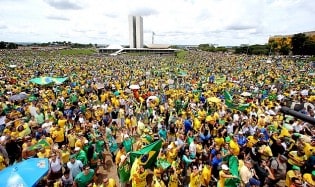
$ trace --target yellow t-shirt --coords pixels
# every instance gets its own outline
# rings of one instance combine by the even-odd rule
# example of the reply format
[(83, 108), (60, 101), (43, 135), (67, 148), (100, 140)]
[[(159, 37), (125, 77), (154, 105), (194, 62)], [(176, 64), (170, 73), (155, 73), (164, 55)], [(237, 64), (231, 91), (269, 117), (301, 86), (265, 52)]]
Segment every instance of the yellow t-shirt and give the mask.
[(261, 145), (263, 146), (260, 146), (258, 152), (262, 153), (261, 154), (261, 159), (266, 160), (270, 157), (274, 156), (273, 155), (270, 147), (265, 145)]
[(225, 142), (224, 138), (222, 137), (215, 137), (214, 140), (215, 144), (221, 147)]
[(217, 187), (224, 187), (225, 181), (226, 177), (225, 179), (222, 175), (224, 174), (224, 172), (222, 169), (219, 173), (219, 178), (218, 182)]
[(303, 180), (307, 183), (313, 186), (315, 186), (315, 182), (312, 178), (312, 174), (309, 173), (305, 173), (303, 176)]
[(247, 146), (250, 148), (254, 147), (252, 146), (255, 145), (258, 141), (258, 139), (254, 138), (254, 136), (248, 136), (248, 141)]
[(206, 186), (208, 186), (211, 179), (211, 168), (207, 166), (205, 166), (202, 171), (201, 176), (201, 185)]
[(71, 134), (68, 134), (67, 138), (68, 138), (69, 145), (71, 148), (75, 147), (76, 140), (76, 136)]
[(69, 161), (70, 157), (70, 152), (68, 151), (62, 151), (61, 154), (62, 163), (67, 163)]
[(175, 173), (170, 176), (169, 187), (178, 187), (178, 175)]
[(38, 158), (49, 158), (50, 154), (50, 149), (45, 149), (45, 152), (44, 153), (40, 152), (37, 153)]
[(285, 185), (288, 187), (292, 184), (291, 178), (292, 179), (293, 177), (297, 177), (293, 170), (289, 170), (286, 174)]
[(56, 143), (63, 142), (64, 140), (64, 129), (63, 128), (59, 128), (61, 129), (57, 131), (58, 130), (54, 130), (52, 133), (52, 139), (53, 137)]
[(198, 171), (198, 173), (194, 173), (194, 172), (190, 174), (190, 181), (189, 186), (192, 187), (199, 187), (200, 185), (200, 175)]
[(307, 158), (308, 158), (313, 154), (311, 153), (315, 151), (315, 147), (313, 146), (309, 143), (305, 143), (304, 148), (305, 156), (306, 154)]
[(5, 160), (3, 156), (1, 154), (0, 157), (0, 171), (4, 169), (5, 167)]
[(146, 178), (148, 173), (147, 172), (147, 171), (143, 172), (142, 174), (138, 173), (135, 173), (132, 178), (132, 187), (146, 187), (147, 185)]
[(113, 178), (109, 178), (108, 182), (109, 183), (104, 186), (105, 187), (115, 187), (116, 186), (116, 182)]
[(302, 167), (307, 159), (307, 156), (305, 154), (301, 156), (299, 156), (297, 155), (297, 151), (290, 151), (288, 157), (289, 157), (288, 159), (288, 163), (292, 165), (296, 165), (297, 166)]
[(60, 126), (60, 128), (64, 128), (66, 124), (67, 120), (68, 119), (59, 119), (58, 122), (58, 126)]
[(231, 140), (229, 144), (229, 146), (232, 151), (233, 155), (238, 156), (240, 152), (240, 148), (238, 144), (238, 143), (233, 140)]

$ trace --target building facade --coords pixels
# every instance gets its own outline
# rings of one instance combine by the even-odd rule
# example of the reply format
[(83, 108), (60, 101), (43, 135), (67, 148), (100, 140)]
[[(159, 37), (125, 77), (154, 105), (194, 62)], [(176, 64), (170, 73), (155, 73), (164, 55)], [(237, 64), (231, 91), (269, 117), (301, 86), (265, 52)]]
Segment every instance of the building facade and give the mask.
[(143, 18), (140, 16), (134, 16), (130, 15), (128, 19), (129, 19), (129, 42), (130, 48), (143, 48)]

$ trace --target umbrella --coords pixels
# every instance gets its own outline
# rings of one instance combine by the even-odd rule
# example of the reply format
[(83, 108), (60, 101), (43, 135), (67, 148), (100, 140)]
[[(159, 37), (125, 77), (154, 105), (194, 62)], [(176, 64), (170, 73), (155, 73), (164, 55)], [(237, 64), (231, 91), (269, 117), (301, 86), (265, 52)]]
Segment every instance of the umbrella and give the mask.
[(35, 158), (32, 158), (28, 159), (13, 165), (6, 168), (0, 172), (0, 186), (2, 187), (23, 186), (31, 187), (32, 186), (36, 186), (37, 182), (44, 176), (46, 175), (49, 169), (49, 163), (48, 159), (44, 158), (45, 159)]
[(211, 97), (206, 100), (209, 102), (218, 103), (222, 101), (218, 98), (216, 97)]
[(140, 89), (140, 86), (138, 85), (130, 85), (129, 87), (130, 89), (135, 90)]
[(240, 94), (240, 95), (245, 97), (253, 95), (249, 92), (244, 92)]
[(16, 65), (12, 65), (14, 64), (8, 66), (11, 68), (16, 68), (18, 66)]
[(29, 96), (25, 93), (23, 92), (20, 93), (15, 95), (12, 95), (9, 99), (9, 101), (18, 101), (23, 100)]

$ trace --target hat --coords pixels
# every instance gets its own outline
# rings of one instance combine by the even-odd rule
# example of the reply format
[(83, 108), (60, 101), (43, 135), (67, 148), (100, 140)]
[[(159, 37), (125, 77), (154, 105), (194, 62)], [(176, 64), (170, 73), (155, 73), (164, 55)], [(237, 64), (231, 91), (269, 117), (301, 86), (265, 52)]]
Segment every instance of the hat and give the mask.
[(125, 140), (125, 138), (129, 138), (129, 136), (130, 135), (126, 134), (123, 136)]
[(80, 151), (80, 147), (75, 147), (74, 151)]
[(87, 144), (88, 142), (88, 140), (85, 140), (84, 143)]
[(292, 170), (296, 170), (300, 171), (300, 167), (295, 165), (293, 165), (292, 168)]
[(243, 132), (241, 131), (239, 131), (239, 134), (243, 134)]
[(229, 170), (229, 167), (225, 164), (223, 164), (221, 168), (223, 169), (221, 170)]
[(125, 155), (121, 155), (120, 158), (120, 162), (123, 162), (126, 158), (126, 156)]

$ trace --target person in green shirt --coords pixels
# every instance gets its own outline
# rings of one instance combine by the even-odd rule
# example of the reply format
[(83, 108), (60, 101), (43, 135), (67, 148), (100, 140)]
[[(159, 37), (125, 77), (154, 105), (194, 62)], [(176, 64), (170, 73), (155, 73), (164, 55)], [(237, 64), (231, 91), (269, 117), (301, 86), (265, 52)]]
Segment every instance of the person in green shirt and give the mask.
[(74, 151), (75, 151), (76, 155), (76, 159), (81, 161), (83, 164), (84, 165), (86, 165), (88, 162), (87, 155), (85, 151), (80, 149), (79, 147), (76, 147)]
[(131, 169), (129, 161), (128, 163), (128, 158), (129, 154), (128, 152), (126, 157), (126, 155), (121, 155), (120, 160), (120, 162), (118, 166), (118, 171), (119, 181), (122, 187), (124, 187), (128, 184), (130, 177), (130, 169)]
[(123, 143), (122, 141), (124, 148), (125, 146), (126, 153), (128, 153), (132, 151), (133, 150), (134, 138), (130, 138), (129, 135), (124, 135), (124, 138)]
[(87, 165), (86, 164), (83, 168), (83, 171), (76, 176), (74, 180), (74, 186), (77, 187), (85, 187), (89, 185), (89, 184), (93, 182), (94, 173), (95, 173), (93, 169), (89, 169), (91, 168)]

